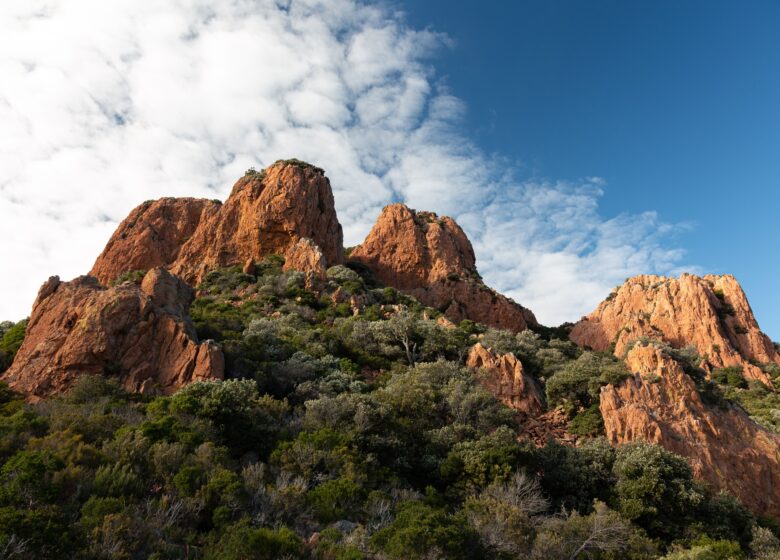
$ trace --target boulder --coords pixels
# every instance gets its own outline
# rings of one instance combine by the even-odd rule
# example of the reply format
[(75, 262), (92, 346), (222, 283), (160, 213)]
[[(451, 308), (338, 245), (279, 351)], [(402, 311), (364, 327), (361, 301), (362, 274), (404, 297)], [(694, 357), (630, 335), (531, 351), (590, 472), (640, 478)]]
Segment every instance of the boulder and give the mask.
[(502, 402), (525, 416), (538, 416), (544, 412), (544, 401), (540, 390), (535, 381), (524, 370), (522, 363), (511, 353), (499, 354), (479, 343), (471, 348), (467, 357), (466, 366), (479, 371), (479, 378), (485, 387), (489, 390)]

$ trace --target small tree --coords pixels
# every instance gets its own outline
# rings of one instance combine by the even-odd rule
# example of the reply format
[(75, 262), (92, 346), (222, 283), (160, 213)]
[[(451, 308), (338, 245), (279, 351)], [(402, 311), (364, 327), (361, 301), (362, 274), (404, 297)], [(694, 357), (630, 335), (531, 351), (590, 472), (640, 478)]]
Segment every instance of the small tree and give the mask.
[(621, 447), (617, 451), (613, 472), (617, 478), (616, 489), (619, 509), (623, 517), (643, 527), (651, 537), (659, 537), (668, 541), (680, 536), (705, 498), (694, 485), (691, 469), (686, 460), (657, 446), (640, 443), (633, 443)]
[(612, 511), (604, 503), (596, 502), (593, 513), (583, 517), (575, 511), (566, 519), (555, 517), (547, 520), (535, 541), (531, 557), (536, 560), (566, 559), (571, 560), (591, 557), (595, 553), (619, 553), (627, 548), (631, 531), (629, 524), (616, 512)]
[(409, 365), (414, 366), (417, 360), (418, 354), (418, 348), (421, 341), (421, 321), (410, 312), (405, 309), (391, 316), (388, 320), (372, 323), (371, 328), (374, 336), (382, 342), (394, 345), (400, 345), (404, 352)]

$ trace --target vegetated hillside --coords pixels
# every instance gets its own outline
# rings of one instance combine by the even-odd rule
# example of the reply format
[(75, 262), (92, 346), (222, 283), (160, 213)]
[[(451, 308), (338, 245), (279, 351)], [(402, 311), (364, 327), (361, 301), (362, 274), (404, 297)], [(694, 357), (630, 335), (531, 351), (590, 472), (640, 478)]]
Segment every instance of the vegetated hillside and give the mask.
[[(687, 461), (656, 446), (634, 443), (614, 448), (605, 440), (598, 405), (600, 387), (629, 376), (622, 363), (609, 354), (586, 351), (561, 338), (566, 330), (498, 331), (465, 320), (456, 326), (395, 289), (377, 286), (366, 268), (334, 266), (318, 291), (308, 290), (304, 273), (282, 270), (282, 258), (272, 256), (257, 264), (249, 275), (239, 267), (208, 273), (189, 309), (200, 339), (213, 338), (223, 347), (228, 380), (192, 383), (171, 396), (152, 397), (128, 393), (104, 376), (80, 376), (68, 393), (32, 404), (4, 388), (0, 397), (0, 546), (5, 558), (298, 558), (331, 559), (388, 558), (774, 558), (780, 549), (774, 520), (754, 517), (734, 499), (695, 482)], [(463, 368), (464, 357), (477, 341), (497, 354), (512, 352), (523, 364), (526, 375), (546, 392), (546, 406), (574, 419), (568, 427), (580, 440), (578, 447), (550, 441), (540, 448), (524, 437), (523, 420), (488, 391), (490, 371)], [(3, 324), (3, 353), (13, 353), (24, 327)], [(742, 379), (722, 392), (752, 395)]]
[(28, 322), (0, 323), (0, 559), (78, 558), (95, 559), (428, 559), (439, 558), (624, 559), (767, 559), (780, 557), (777, 493), (780, 417), (780, 357), (756, 324), (742, 290), (732, 277), (634, 278), (609, 297), (586, 321), (553, 329), (539, 326), (531, 312), (481, 283), (470, 242), (452, 219), (394, 204), (385, 209), (365, 241), (346, 256), (329, 182), (321, 168), (287, 159), (241, 177), (226, 202), (167, 198), (141, 204), (117, 229), (89, 275), (66, 283), (54, 277), (43, 285)]

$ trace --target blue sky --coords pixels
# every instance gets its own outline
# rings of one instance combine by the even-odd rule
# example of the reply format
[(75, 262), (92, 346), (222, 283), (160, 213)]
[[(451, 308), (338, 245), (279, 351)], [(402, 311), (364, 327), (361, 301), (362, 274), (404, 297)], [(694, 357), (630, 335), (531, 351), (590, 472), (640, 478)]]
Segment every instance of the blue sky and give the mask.
[(1, 276), (0, 320), (26, 317), (40, 284), (53, 273), (66, 280), (87, 272), (119, 222), (141, 201), (166, 196), (226, 197), (236, 179), (249, 167), (261, 168), (280, 158), (298, 157), (323, 167), (329, 175), (347, 246), (361, 242), (385, 204), (396, 201), (456, 218), (474, 243), (478, 268), (487, 283), (532, 309), (545, 325), (578, 320), (627, 277), (638, 273), (731, 272), (742, 281), (764, 330), (780, 339), (779, 299), (775, 293), (774, 219), (778, 205), (780, 90), (780, 9), (770, 2), (614, 1), (459, 2), (383, 0), (156, 0), (5, 0), (0, 3), (0, 233), (0, 260), (14, 271)]
[(598, 175), (608, 181), (598, 210), (605, 216), (655, 209), (665, 221), (692, 225), (676, 239), (686, 251), (685, 262), (699, 266), (703, 272), (732, 273), (742, 282), (762, 328), (776, 340), (780, 340), (780, 297), (778, 279), (778, 214), (780, 199), (780, 3), (764, 1), (576, 1), (546, 0), (511, 2), (460, 1), (457, 8), (444, 0), (423, 0), (403, 4), (413, 25), (444, 31), (452, 40), (452, 48), (441, 51), (435, 70), (468, 106), (465, 122), (469, 136), (488, 152), (498, 152), (517, 161), (528, 174), (568, 179)]

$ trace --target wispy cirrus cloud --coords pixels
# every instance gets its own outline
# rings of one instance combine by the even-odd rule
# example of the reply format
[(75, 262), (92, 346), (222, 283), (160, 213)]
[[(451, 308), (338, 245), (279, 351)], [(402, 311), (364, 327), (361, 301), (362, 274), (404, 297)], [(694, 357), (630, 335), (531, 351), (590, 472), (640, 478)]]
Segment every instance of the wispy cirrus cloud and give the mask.
[(118, 222), (143, 199), (185, 195), (223, 198), (246, 168), (264, 166), (279, 158), (300, 157), (327, 168), (348, 245), (361, 241), (385, 203), (397, 201), (457, 217), (473, 240), (485, 280), (530, 307), (548, 324), (575, 318), (594, 306), (615, 283), (636, 272), (666, 272), (678, 266), (683, 253), (669, 243), (676, 228), (662, 223), (654, 213), (603, 219), (597, 211), (604, 182), (589, 178), (574, 184), (516, 177), (512, 165), (472, 144), (459, 127), (466, 105), (439, 83), (433, 65), (437, 51), (450, 45), (448, 37), (434, 31), (411, 29), (391, 6), (347, 0), (234, 1), (164, 0), (156, 2), (80, 0), (7, 0), (0, 5), (0, 235), (0, 257), (7, 273), (0, 277), (0, 302), (0, 317), (22, 317), (28, 312), (38, 286), (50, 274), (72, 277), (87, 271)]

